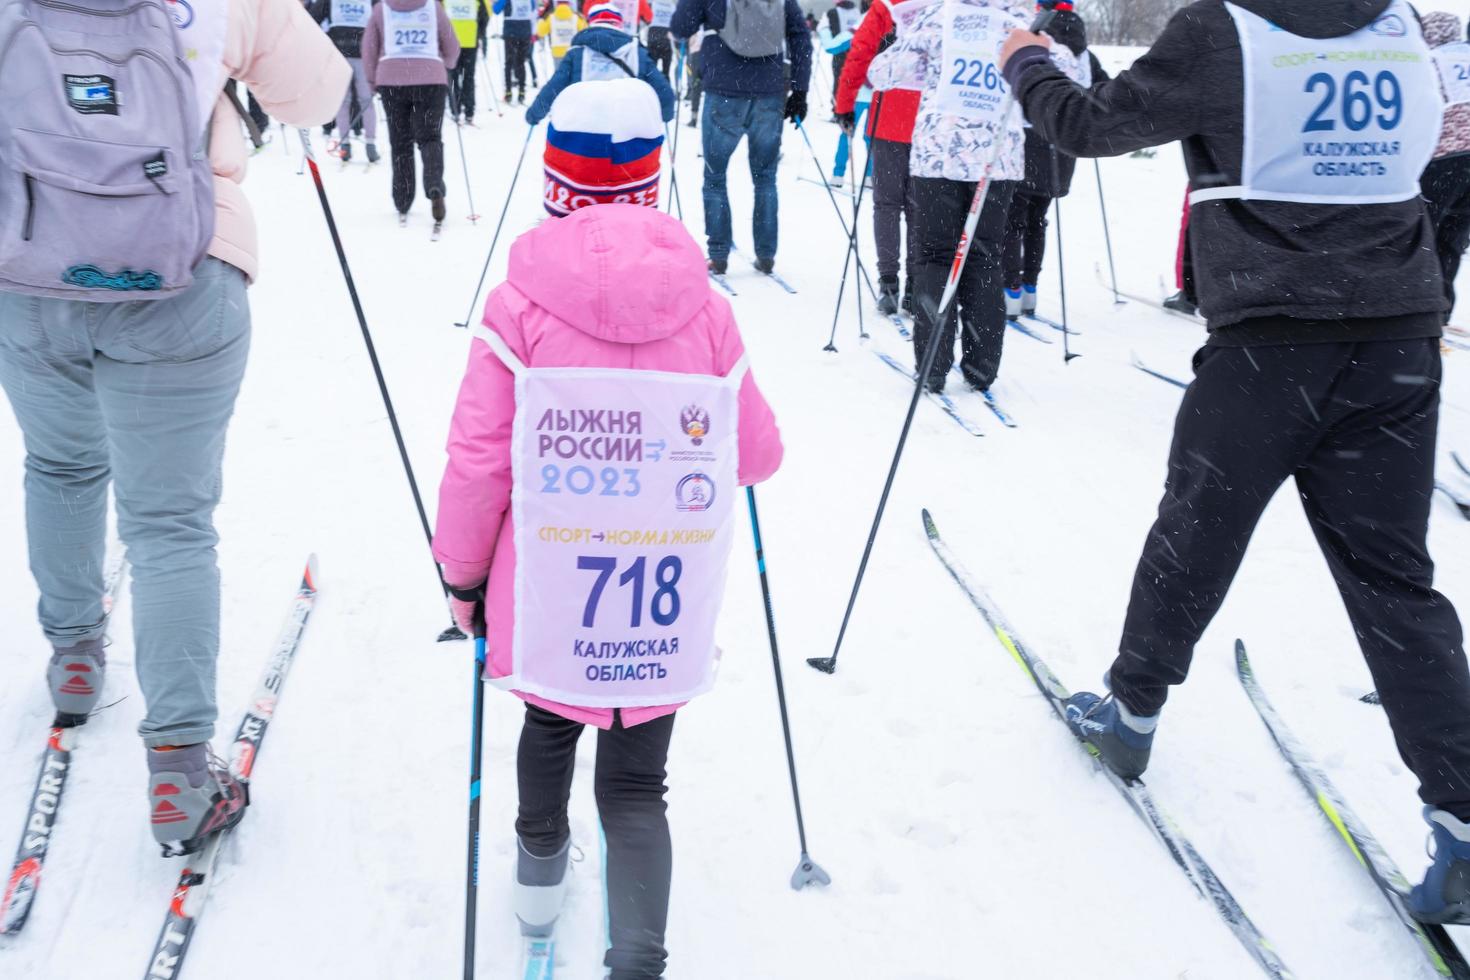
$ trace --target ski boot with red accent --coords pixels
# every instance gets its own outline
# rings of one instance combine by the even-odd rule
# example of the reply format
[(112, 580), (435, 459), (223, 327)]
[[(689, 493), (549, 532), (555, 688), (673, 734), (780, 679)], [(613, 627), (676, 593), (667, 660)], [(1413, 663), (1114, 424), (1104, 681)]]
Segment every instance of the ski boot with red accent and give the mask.
[(234, 827), (242, 820), (249, 802), (247, 785), (234, 777), (224, 762), (211, 753), (206, 742), (174, 748), (150, 748), (147, 753), (150, 776), (149, 799), (153, 832), (166, 857), (186, 855), (198, 851), (211, 835)]
[(61, 727), (73, 727), (84, 724), (100, 700), (105, 673), (104, 640), (98, 637), (64, 648), (55, 648), (48, 670), (48, 679), (53, 701), (57, 711), (57, 725)]

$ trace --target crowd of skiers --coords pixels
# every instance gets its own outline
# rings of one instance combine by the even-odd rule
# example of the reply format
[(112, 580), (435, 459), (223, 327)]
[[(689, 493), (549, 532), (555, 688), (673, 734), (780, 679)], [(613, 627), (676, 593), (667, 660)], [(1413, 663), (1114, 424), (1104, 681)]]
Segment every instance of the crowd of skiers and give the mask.
[[(871, 180), (881, 309), (913, 315), (918, 385), (943, 391), (958, 340), (964, 382), (987, 391), (999, 374), (1007, 319), (1036, 309), (1050, 207), (1069, 190), (1076, 161), (1180, 141), (1190, 176), (1187, 286), (1210, 331), (1178, 417), (1165, 496), (1140, 561), (1107, 695), (1075, 694), (1068, 719), (1124, 779), (1144, 772), (1169, 688), (1185, 681), (1195, 645), (1223, 600), (1266, 501), (1292, 478), (1349, 612), (1407, 766), (1417, 775), (1438, 851), (1409, 904), (1424, 921), (1470, 922), (1470, 674), (1455, 608), (1435, 590), (1426, 540), (1438, 412), (1441, 338), (1470, 229), (1470, 74), (1470, 49), (1453, 14), (1418, 15), (1402, 0), (1200, 0), (1177, 15), (1149, 51), (1114, 79), (1088, 49), (1085, 24), (1066, 0), (1042, 0), (1043, 33), (1024, 29), (1034, 11), (997, 0), (842, 0), (813, 24), (795, 0), (559, 0), (538, 9), (531, 0), (204, 0), (171, 43), (215, 59), (184, 72), (177, 132), (131, 115), (108, 83), (68, 87), (0, 122), (0, 153), (60, 115), (95, 145), (168, 145), (171, 156), (136, 161), (150, 180), (193, 178), (169, 211), (131, 213), (124, 234), (71, 235), (113, 221), (61, 186), (42, 185), (48, 206), (78, 209), (75, 222), (38, 223), (31, 257), (0, 253), (0, 378), (26, 438), (27, 524), (59, 724), (81, 725), (99, 703), (106, 664), (101, 574), (109, 484), (134, 572), (134, 621), (152, 825), (158, 840), (192, 847), (245, 815), (243, 785), (210, 751), (220, 611), (212, 516), (220, 491), (222, 445), (247, 355), (255, 236), (239, 188), (245, 155), (228, 78), (245, 82), (262, 111), (299, 127), (332, 122), (343, 160), (360, 125), (368, 161), (377, 160), (375, 95), (387, 119), (394, 209), (405, 218), (421, 184), (437, 222), (445, 218), (443, 122), (474, 123), (476, 70), (493, 16), (500, 16), (506, 103), (538, 86), (533, 45), (544, 39), (554, 65), (525, 119), (549, 123), (543, 159), (546, 221), (521, 235), (479, 321), (453, 419), (433, 545), (460, 626), (487, 641), (486, 675), (527, 701), (519, 754), (515, 908), (526, 934), (547, 934), (559, 916), (571, 843), (566, 810), (577, 738), (586, 724), (598, 728), (596, 793), (606, 844), (611, 978), (662, 976), (672, 860), (663, 781), (676, 710), (710, 687), (734, 496), (723, 488), (769, 479), (784, 452), (774, 416), (752, 376), (730, 305), (710, 289), (733, 249), (728, 162), (745, 139), (754, 193), (754, 264), (771, 273), (780, 243), (777, 171), (785, 122), (805, 125), (816, 44), (832, 55), (834, 116), (849, 143), (833, 174), (844, 175), (860, 127), (869, 147), (853, 181)], [(702, 130), (704, 246), (657, 206), (666, 128), (686, 92)], [(66, 38), (159, 45), (150, 8), (105, 2), (106, 26), (69, 7), (41, 5), (21, 58), (47, 72)], [(579, 473), (618, 438), (565, 439), (596, 408), (617, 416), (615, 432), (689, 447), (701, 467), (646, 459), (599, 495), (579, 490)], [(695, 543), (649, 560), (636, 543), (607, 543), (589, 560), (540, 528), (667, 527)], [(650, 654), (636, 664), (597, 657), (627, 631), (585, 591), (589, 571), (635, 584), (633, 622)], [(1334, 130), (1334, 111), (1349, 131), (1395, 134), (1372, 166), (1324, 162), (1301, 133)], [(1369, 111), (1281, 94), (1343, 84), (1365, 51), (1395, 65), (1370, 88)], [(1321, 49), (1319, 84), (1285, 53)], [(211, 333), (172, 329), (221, 309), (226, 322)], [(181, 148), (210, 132), (208, 159)]]

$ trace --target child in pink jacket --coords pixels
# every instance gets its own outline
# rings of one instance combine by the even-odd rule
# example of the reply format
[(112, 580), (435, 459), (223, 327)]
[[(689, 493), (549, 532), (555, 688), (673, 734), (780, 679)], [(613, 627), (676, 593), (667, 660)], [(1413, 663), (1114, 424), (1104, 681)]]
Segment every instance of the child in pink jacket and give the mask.
[(663, 976), (672, 847), (665, 815), (665, 765), (676, 709), (714, 679), (713, 620), (723, 594), (724, 568), (739, 486), (762, 482), (778, 469), (783, 450), (773, 414), (745, 365), (743, 344), (727, 301), (711, 292), (701, 249), (678, 221), (647, 206), (610, 204), (583, 208), (524, 234), (511, 249), (508, 279), (488, 299), (453, 416), (434, 550), (458, 596), (483, 595), (488, 679), (513, 688), (528, 704), (518, 757), (520, 801), (515, 906), (524, 934), (549, 935), (563, 900), (570, 834), (567, 812), (576, 745), (584, 724), (599, 727), (596, 792), (605, 842), (610, 946), (605, 962), (615, 980)]

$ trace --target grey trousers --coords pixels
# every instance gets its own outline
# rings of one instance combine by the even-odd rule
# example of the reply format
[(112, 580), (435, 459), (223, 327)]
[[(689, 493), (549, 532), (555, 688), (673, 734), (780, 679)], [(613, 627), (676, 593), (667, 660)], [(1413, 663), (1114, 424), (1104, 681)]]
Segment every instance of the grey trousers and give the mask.
[(190, 291), (163, 301), (104, 303), (41, 299), (0, 292), (0, 379), (24, 436), (26, 511), (30, 566), (40, 592), (39, 617), (46, 636), (55, 645), (65, 647), (101, 634), (108, 487), (113, 486), (120, 532), (131, 566), (136, 668), (148, 711), (138, 730), (148, 746), (193, 744), (211, 738), (216, 718), (215, 669), (219, 645), (220, 598), (213, 513), (221, 494), (221, 467), (226, 431), (243, 376), (249, 347), (250, 319), (243, 273), (212, 258), (201, 263)]

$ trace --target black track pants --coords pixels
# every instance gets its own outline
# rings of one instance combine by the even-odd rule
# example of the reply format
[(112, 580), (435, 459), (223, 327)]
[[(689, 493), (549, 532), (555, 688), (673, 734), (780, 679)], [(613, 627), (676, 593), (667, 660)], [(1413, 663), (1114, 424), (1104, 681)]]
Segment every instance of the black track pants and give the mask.
[(444, 147), (441, 133), (446, 106), (447, 90), (445, 85), (383, 86), (378, 89), (386, 112), (391, 149), (392, 193), (395, 209), (401, 213), (409, 211), (415, 197), (416, 169), (415, 148), (423, 161), (423, 185), (426, 196), (432, 198), (445, 196), (444, 170)]
[[(994, 181), (989, 187), (952, 306), (939, 337), (939, 348), (928, 381), (931, 388), (942, 389), (954, 362), (954, 342), (958, 323), (963, 319), (961, 368), (968, 382), (987, 390), (998, 375), (1006, 328), (1003, 287), (1002, 246), (1015, 181)], [(934, 321), (977, 184), (944, 179), (915, 177), (913, 183), (915, 234), (918, 251), (915, 279), (915, 364), (921, 366), (934, 329)]]
[(1136, 573), (1119, 656), (1109, 671), (1114, 693), (1134, 712), (1153, 715), (1164, 704), (1169, 686), (1184, 682), (1196, 644), (1229, 590), (1260, 515), (1281, 484), (1294, 478), (1304, 510), (1340, 592), (1407, 765), (1421, 779), (1421, 798), (1470, 820), (1470, 684), (1460, 623), (1452, 604), (1432, 588), (1433, 565), (1426, 546), (1439, 411), (1441, 356), (1437, 339), (1243, 348), (1205, 347), (1196, 356), (1196, 376), (1178, 413), (1163, 500)]

